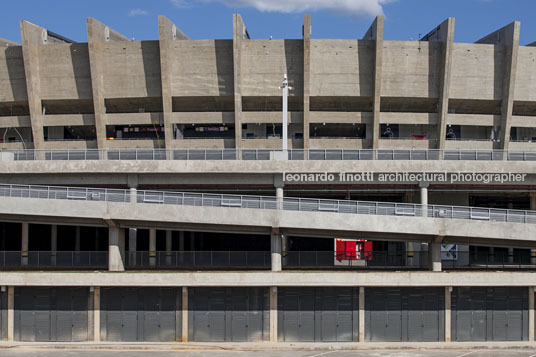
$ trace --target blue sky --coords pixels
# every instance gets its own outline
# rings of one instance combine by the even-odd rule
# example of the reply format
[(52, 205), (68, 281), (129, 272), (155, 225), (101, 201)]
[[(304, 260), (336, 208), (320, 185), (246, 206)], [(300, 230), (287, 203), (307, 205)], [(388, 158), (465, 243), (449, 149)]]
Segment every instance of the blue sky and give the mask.
[(301, 27), (304, 13), (310, 13), (312, 18), (313, 38), (361, 38), (366, 31), (376, 14), (383, 13), (386, 17), (385, 21), (384, 38), (388, 40), (402, 40), (417, 39), (419, 33), (424, 35), (448, 17), (456, 17), (455, 42), (472, 42), (515, 20), (521, 21), (521, 45), (536, 41), (536, 0), (150, 0), (17, 0), (3, 1), (0, 16), (0, 37), (20, 42), (19, 21), (25, 19), (78, 42), (87, 42), (85, 18), (94, 17), (128, 37), (133, 37), (137, 40), (158, 40), (157, 16), (161, 14), (167, 16), (192, 39), (232, 38), (232, 13), (241, 13), (252, 38), (301, 38)]

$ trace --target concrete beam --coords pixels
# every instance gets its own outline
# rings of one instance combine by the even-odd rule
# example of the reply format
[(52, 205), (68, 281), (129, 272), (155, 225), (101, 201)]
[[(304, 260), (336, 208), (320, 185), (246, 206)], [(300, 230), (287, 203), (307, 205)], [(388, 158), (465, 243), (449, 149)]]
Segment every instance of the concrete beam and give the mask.
[(46, 273), (35, 271), (24, 271), (18, 272), (7, 271), (0, 273), (0, 284), (7, 286), (91, 286), (109, 287), (113, 286), (134, 287), (242, 287), (250, 286), (265, 287), (281, 286), (302, 287), (307, 286), (324, 287), (474, 287), (498, 286), (503, 287), (521, 287), (536, 286), (536, 273), (518, 271), (508, 272), (481, 271), (477, 272), (459, 271), (438, 273), (425, 271), (388, 272), (372, 271), (361, 274), (351, 271), (301, 271), (297, 272), (245, 271), (199, 271), (195, 272), (173, 271), (145, 272), (141, 271), (131, 272), (59, 272), (51, 271)]
[(106, 134), (106, 127), (104, 87), (104, 81), (102, 68), (103, 64), (104, 47), (107, 42), (122, 41), (129, 41), (128, 38), (113, 30), (104, 24), (93, 18), (87, 18), (87, 25), (88, 47), (90, 65), (92, 88), (94, 107), (94, 113), (96, 130), (97, 148), (101, 149), (105, 148)]
[(167, 17), (160, 15), (158, 19), (160, 56), (162, 92), (165, 140), (165, 147), (169, 149), (172, 145), (173, 136), (172, 115), (172, 97), (171, 68), (180, 64), (177, 63), (176, 59), (172, 57), (171, 48), (174, 40), (188, 40), (189, 38), (174, 24)]
[(481, 44), (491, 44), (505, 46), (506, 50), (502, 97), (501, 126), (499, 138), (500, 140), (498, 147), (500, 149), (508, 150), (509, 146), (511, 125), (513, 112), (513, 106), (515, 91), (515, 84), (517, 68), (519, 47), (520, 27), (520, 22), (516, 21), (484, 37), (475, 42)]
[(241, 90), (242, 68), (242, 41), (250, 38), (245, 26), (244, 22), (239, 14), (233, 14), (233, 59), (234, 81), (234, 95), (235, 125), (235, 144), (236, 148), (240, 148), (242, 139), (242, 122), (241, 118), (242, 112), (242, 97)]
[(449, 91), (451, 74), (454, 37), (455, 19), (451, 17), (447, 19), (436, 28), (422, 38), (421, 41), (438, 42), (442, 42), (442, 48), (441, 71), (439, 85), (439, 94), (440, 94), (438, 110), (437, 135), (437, 148), (442, 150), (445, 149), (446, 130), (449, 100)]
[(310, 135), (309, 131), (310, 117), (310, 98), (311, 82), (310, 78), (311, 62), (311, 35), (312, 31), (310, 14), (304, 14), (303, 37), (304, 64), (303, 73), (303, 139), (304, 149), (308, 149), (310, 145), (309, 139)]
[(377, 16), (369, 29), (363, 38), (365, 40), (371, 40), (375, 41), (375, 51), (373, 69), (374, 67), (373, 76), (373, 91), (372, 95), (373, 117), (373, 126), (371, 131), (372, 135), (372, 148), (377, 149), (379, 145), (380, 117), (381, 86), (382, 66), (383, 35), (384, 18), (383, 16)]

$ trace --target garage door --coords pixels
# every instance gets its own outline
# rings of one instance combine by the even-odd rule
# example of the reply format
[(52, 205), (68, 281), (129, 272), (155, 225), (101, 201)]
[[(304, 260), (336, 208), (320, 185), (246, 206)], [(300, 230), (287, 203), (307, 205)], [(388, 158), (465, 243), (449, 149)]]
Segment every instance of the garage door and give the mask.
[(283, 341), (358, 341), (358, 290), (354, 288), (278, 288), (278, 340)]
[(191, 288), (189, 292), (189, 340), (194, 341), (258, 341), (269, 340), (269, 300), (267, 288)]
[(444, 290), (440, 288), (365, 288), (365, 322), (366, 326), (365, 337), (367, 341), (444, 341)]
[(108, 341), (132, 341), (165, 342), (176, 341), (181, 338), (181, 294), (179, 289), (175, 288), (101, 288), (101, 339)]
[(88, 341), (88, 315), (89, 288), (78, 288), (58, 287), (54, 288), (42, 287), (37, 288), (31, 287), (16, 287), (14, 301), (15, 339), (22, 341)]
[(519, 341), (528, 339), (528, 293), (527, 288), (495, 287), (462, 287), (452, 289), (452, 339), (458, 341)]

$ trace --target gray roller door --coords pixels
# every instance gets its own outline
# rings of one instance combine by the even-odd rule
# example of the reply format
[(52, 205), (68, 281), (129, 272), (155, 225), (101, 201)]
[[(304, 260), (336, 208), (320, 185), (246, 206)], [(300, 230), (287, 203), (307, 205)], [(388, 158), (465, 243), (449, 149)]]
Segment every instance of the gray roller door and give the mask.
[(52, 341), (66, 342), (87, 341), (89, 328), (88, 324), (89, 288), (74, 288), (60, 287), (54, 288), (42, 287), (36, 288), (22, 287), (15, 289), (15, 317), (15, 339), (22, 341), (41, 341), (45, 342)]
[(494, 287), (462, 287), (452, 289), (452, 338), (456, 341), (519, 341), (528, 339), (528, 292), (526, 288)]
[(366, 288), (365, 293), (365, 322), (366, 326), (365, 337), (367, 341), (442, 341), (444, 337), (444, 290), (440, 288)]
[(107, 341), (169, 342), (178, 340), (181, 336), (181, 301), (180, 289), (175, 288), (101, 288), (101, 339)]
[(267, 288), (191, 288), (189, 292), (189, 340), (196, 341), (258, 341), (269, 340), (269, 300)]
[(278, 340), (283, 341), (338, 341), (358, 341), (358, 291), (354, 288), (278, 288)]

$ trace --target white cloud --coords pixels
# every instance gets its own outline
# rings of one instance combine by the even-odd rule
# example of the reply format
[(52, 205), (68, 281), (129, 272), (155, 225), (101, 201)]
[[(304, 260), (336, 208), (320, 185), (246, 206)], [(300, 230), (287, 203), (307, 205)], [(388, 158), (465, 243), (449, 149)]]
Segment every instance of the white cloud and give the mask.
[(128, 14), (130, 16), (142, 16), (149, 15), (149, 12), (146, 10), (141, 9), (137, 8), (135, 9), (131, 9)]
[(178, 8), (186, 8), (191, 6), (190, 0), (170, 0), (171, 4)]
[[(321, 10), (329, 10), (343, 13), (355, 16), (383, 15), (383, 11), (382, 4), (395, 1), (397, 0), (200, 0), (204, 2), (219, 2), (231, 7), (253, 7), (260, 11), (277, 12), (288, 13)], [(172, 0), (172, 3), (178, 2), (185, 3), (185, 0)]]

